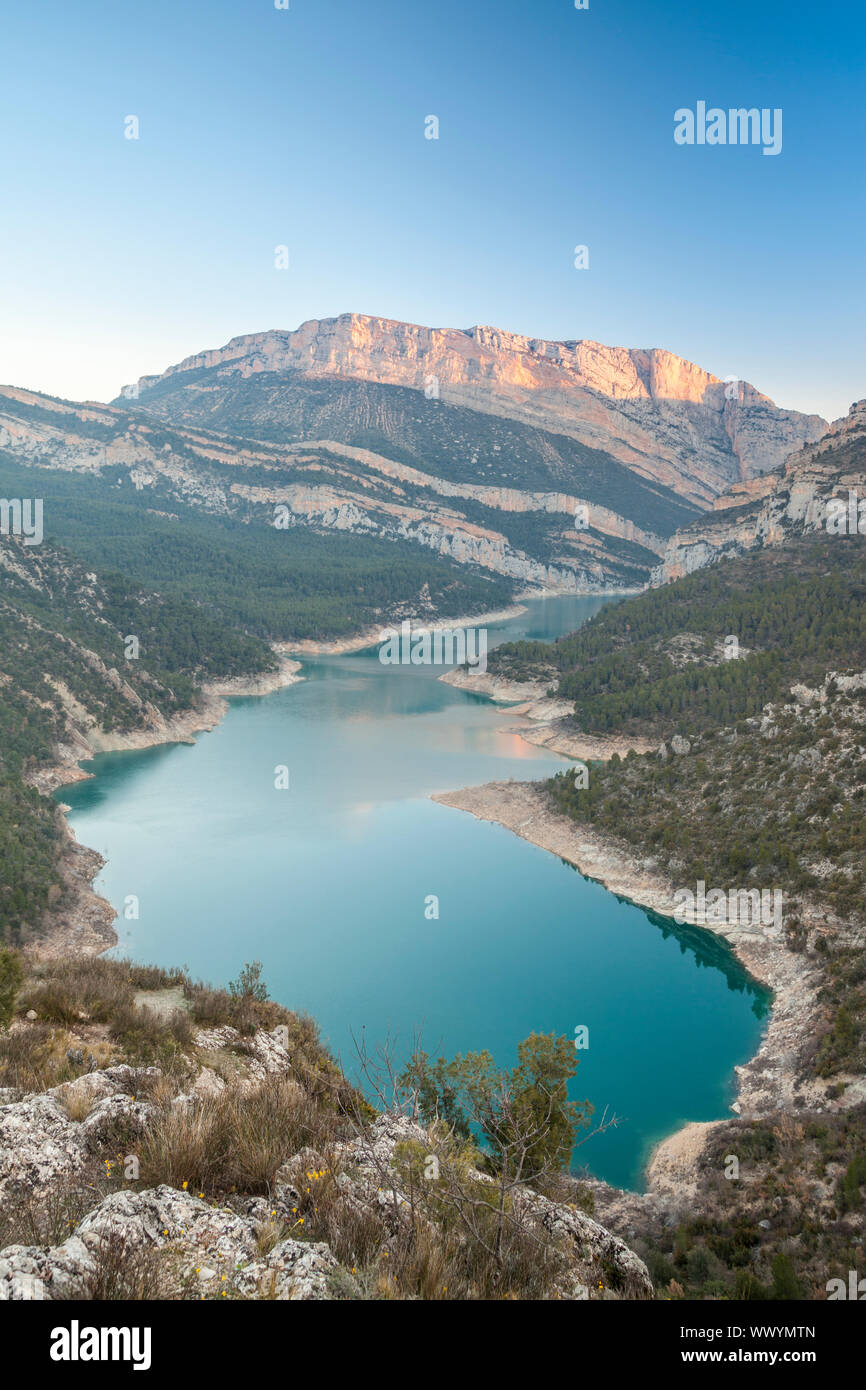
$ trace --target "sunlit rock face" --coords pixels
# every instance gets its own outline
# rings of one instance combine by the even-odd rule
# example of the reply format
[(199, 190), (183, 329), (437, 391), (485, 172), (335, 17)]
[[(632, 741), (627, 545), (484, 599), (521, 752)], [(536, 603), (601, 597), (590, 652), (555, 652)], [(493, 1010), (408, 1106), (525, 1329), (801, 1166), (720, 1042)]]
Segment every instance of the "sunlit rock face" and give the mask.
[[(286, 507), (289, 524), (340, 534), (359, 534), (427, 549), (450, 561), (504, 577), (520, 586), (562, 592), (632, 591), (646, 584), (677, 527), (686, 527), (730, 487), (746, 487), (737, 504), (760, 495), (749, 491), (793, 453), (826, 433), (825, 421), (778, 408), (746, 382), (724, 381), (666, 350), (610, 347), (591, 341), (548, 342), (490, 328), (435, 329), (357, 314), (307, 322), (294, 332), (273, 331), (241, 337), (140, 382), (110, 405), (64, 402), (16, 387), (0, 387), (0, 450), (23, 464), (91, 474), (154, 496), (153, 513), (173, 517), (173, 500), (270, 525), (277, 505)], [(673, 557), (671, 574), (705, 562), (709, 554), (691, 542)]]
[[(705, 506), (730, 483), (777, 467), (791, 451), (824, 434), (826, 421), (779, 408), (746, 382), (726, 382), (667, 350), (611, 347), (589, 340), (551, 342), (484, 326), (437, 329), (364, 315), (348, 314), (332, 319), (307, 321), (294, 332), (272, 331), (235, 338), (221, 348), (193, 355), (160, 375), (140, 378), (141, 404), (181, 423), (203, 422), (222, 377), (296, 372), (310, 378), (332, 377), (408, 387), (473, 410), (513, 418), (549, 431), (566, 434), (607, 452), (636, 471)], [(198, 381), (183, 402), (183, 378), (204, 371), (215, 374), (207, 383)], [(160, 386), (159, 403), (151, 394)]]

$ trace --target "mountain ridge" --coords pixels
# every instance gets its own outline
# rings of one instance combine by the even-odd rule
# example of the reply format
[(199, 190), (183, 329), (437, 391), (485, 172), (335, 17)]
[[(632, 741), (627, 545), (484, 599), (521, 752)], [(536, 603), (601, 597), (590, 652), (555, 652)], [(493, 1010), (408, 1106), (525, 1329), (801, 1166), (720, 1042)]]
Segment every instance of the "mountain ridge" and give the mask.
[[(668, 350), (609, 347), (588, 339), (553, 341), (481, 325), (468, 329), (440, 329), (367, 315), (345, 314), (333, 318), (308, 320), (295, 330), (272, 330), (235, 337), (222, 347), (191, 355), (160, 373), (140, 377), (136, 387), (140, 404), (177, 422), (203, 424), (210, 394), (220, 379), (295, 372), (307, 379), (374, 382), (382, 386), (405, 386), (434, 400), (508, 418), (575, 438), (589, 447), (606, 449), (638, 474), (664, 484), (698, 505), (706, 505), (731, 482), (768, 471), (796, 447), (826, 432), (823, 418), (780, 409), (747, 382), (726, 382)], [(194, 373), (216, 373), (203, 383)]]

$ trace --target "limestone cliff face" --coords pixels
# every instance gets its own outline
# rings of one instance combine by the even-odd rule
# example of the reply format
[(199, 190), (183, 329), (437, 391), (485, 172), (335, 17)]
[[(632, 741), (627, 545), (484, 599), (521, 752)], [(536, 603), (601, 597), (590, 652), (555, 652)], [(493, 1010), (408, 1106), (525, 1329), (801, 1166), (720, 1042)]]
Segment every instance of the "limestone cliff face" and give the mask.
[(761, 546), (777, 546), (795, 536), (826, 529), (828, 501), (834, 497), (846, 500), (850, 491), (866, 499), (866, 400), (853, 404), (847, 417), (835, 422), (820, 441), (792, 454), (783, 466), (761, 477), (736, 484), (717, 499), (711, 511), (678, 532), (668, 542), (661, 565), (653, 571), (652, 584), (657, 585), (692, 572), (714, 562)]
[[(105, 475), (116, 485), (130, 484), (217, 513), (241, 515), (258, 525), (273, 525), (276, 505), (287, 507), (290, 523), (335, 532), (360, 533), (417, 545), (464, 564), (505, 576), (523, 586), (572, 593), (630, 589), (645, 583), (653, 557), (663, 554), (664, 539), (608, 506), (589, 504), (585, 530), (574, 525), (578, 508), (587, 505), (579, 493), (535, 491), (486, 483), (458, 483), (379, 454), (327, 440), (280, 447), (199, 430), (168, 428), (154, 418), (116, 407), (64, 402), (14, 388), (0, 388), (0, 449), (26, 465)], [(510, 535), (509, 517), (534, 514), (546, 519), (544, 535), (529, 551)]]
[(704, 505), (733, 481), (752, 477), (780, 464), (788, 453), (825, 433), (826, 421), (780, 409), (746, 382), (737, 383), (733, 400), (721, 379), (666, 350), (611, 347), (589, 340), (551, 342), (480, 325), (467, 330), (437, 329), (359, 314), (346, 314), (334, 319), (306, 321), (295, 332), (273, 331), (234, 338), (222, 348), (199, 353), (157, 375), (140, 378), (141, 404), (152, 409), (154, 387), (179, 386), (194, 373), (213, 372), (213, 381), (190, 383), (190, 396), (219, 389), (220, 379), (295, 372), (310, 378), (338, 378), (436, 390), (444, 401), (570, 435), (591, 447), (604, 449), (636, 472)]
[(664, 542), (656, 533), (596, 502), (590, 503), (573, 493), (557, 492), (550, 493), (485, 484), (457, 483), (426, 473), (367, 449), (357, 448), (329, 440), (319, 440), (306, 443), (304, 450), (320, 448), (373, 469), (384, 478), (394, 478), (418, 487), (430, 488), (441, 496), (474, 500), (491, 509), (517, 513), (538, 512), (575, 517), (579, 507), (585, 506), (593, 528), (607, 535), (633, 542), (653, 551), (663, 552)]
[(633, 350), (586, 341), (550, 342), (489, 328), (434, 329), (356, 314), (303, 324), (298, 330), (245, 336), (139, 382), (139, 396), (108, 405), (62, 402), (17, 388), (0, 388), (0, 448), (27, 465), (108, 474), (154, 492), (154, 510), (171, 513), (172, 499), (268, 525), (276, 505), (285, 504), (292, 524), (408, 542), (530, 586), (567, 592), (634, 589), (645, 583), (670, 534), (730, 486), (753, 482), (826, 428), (820, 419), (782, 410), (743, 382), (733, 392), (708, 372), (663, 349)]

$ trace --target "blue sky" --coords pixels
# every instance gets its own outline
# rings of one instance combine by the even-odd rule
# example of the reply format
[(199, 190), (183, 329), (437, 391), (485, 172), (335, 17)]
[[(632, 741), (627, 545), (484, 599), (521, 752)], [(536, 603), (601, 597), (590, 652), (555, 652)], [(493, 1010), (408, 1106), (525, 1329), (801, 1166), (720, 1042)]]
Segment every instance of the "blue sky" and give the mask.
[[(3, 210), (0, 226), (0, 380), (75, 398), (109, 399), (126, 382), (235, 336), (353, 310), (455, 328), (486, 323), (537, 336), (669, 348), (718, 374), (747, 378), (781, 404), (834, 417), (866, 393), (866, 304), (863, 68), (866, 14), (858, 4), (733, 0), (710, 6), (684, 0), (591, 0), (585, 12), (568, 0), (293, 0), (286, 12), (267, 0), (175, 0), (12, 3), (4, 7), (4, 77), (0, 92)], [(676, 146), (673, 111), (700, 101), (721, 107), (783, 108), (783, 149), (775, 158), (752, 146)], [(274, 246), (289, 246), (289, 271), (274, 269)], [(573, 248), (589, 246), (589, 270), (574, 269)], [(425, 116), (439, 116), (439, 140), (424, 139)], [(123, 138), (127, 115), (139, 116), (140, 139)]]

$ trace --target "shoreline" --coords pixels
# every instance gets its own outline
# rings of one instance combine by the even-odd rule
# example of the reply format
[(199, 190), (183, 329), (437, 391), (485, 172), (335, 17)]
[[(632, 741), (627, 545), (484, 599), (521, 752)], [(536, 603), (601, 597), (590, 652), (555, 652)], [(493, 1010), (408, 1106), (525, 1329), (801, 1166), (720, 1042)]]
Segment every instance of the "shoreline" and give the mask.
[[(116, 734), (81, 726), (68, 710), (69, 737), (55, 748), (55, 762), (33, 774), (28, 783), (45, 795), (93, 776), (80, 765), (103, 752), (136, 751), (172, 743), (195, 743), (197, 735), (215, 728), (226, 714), (229, 699), (266, 695), (305, 679), (300, 673), (304, 657), (350, 653), (377, 644), (382, 625), (331, 642), (273, 643), (272, 648), (278, 664), (276, 671), (203, 682), (196, 706), (165, 718), (155, 707), (150, 707), (147, 727)], [(119, 943), (112, 925), (118, 915), (108, 900), (97, 893), (93, 885), (106, 861), (97, 851), (79, 843), (67, 819), (69, 807), (56, 804), (61, 836), (58, 869), (64, 891), (64, 906), (45, 910), (37, 939), (27, 945), (27, 950), (36, 957), (56, 954), (97, 955)], [(429, 631), (506, 621), (527, 611), (519, 599), (559, 596), (552, 591), (526, 591), (510, 607), (478, 615), (438, 620)]]
[(606, 761), (616, 754), (623, 758), (630, 750), (641, 754), (655, 751), (657, 744), (646, 740), (613, 735), (606, 737), (589, 735), (572, 727), (569, 720), (562, 718), (552, 701), (547, 703), (555, 707), (549, 712), (542, 702), (535, 706), (514, 708), (513, 713), (525, 715), (532, 720), (548, 721), (520, 730), (527, 742), (563, 756), (585, 762)]
[[(644, 592), (645, 588), (605, 589), (577, 592), (552, 588), (527, 589), (516, 594), (513, 603), (502, 609), (467, 616), (439, 618), (427, 623), (415, 617), (409, 618), (414, 630), (432, 632), (505, 622), (526, 612), (525, 602), (553, 598), (625, 597)], [(319, 641), (311, 639), (281, 645), (288, 654), (303, 657), (346, 654), (363, 650), (380, 644), (383, 629), (398, 627), (402, 619), (393, 619), (363, 629), (343, 638)]]
[(615, 753), (623, 757), (630, 751), (641, 753), (654, 751), (658, 745), (650, 740), (612, 735), (607, 737), (590, 735), (574, 727), (571, 721), (573, 703), (548, 693), (548, 689), (542, 682), (521, 682), (486, 672), (468, 671), (460, 666), (438, 677), (442, 683), (489, 700), (510, 713), (528, 718), (535, 726), (514, 726), (513, 731), (519, 732), (527, 742), (563, 756), (584, 761), (608, 761)]
[[(799, 1060), (822, 1011), (817, 995), (823, 972), (806, 955), (789, 951), (776, 928), (722, 927), (709, 923), (695, 923), (728, 941), (735, 956), (755, 980), (774, 991), (771, 1011), (757, 1051), (746, 1063), (734, 1067), (737, 1089), (731, 1117), (753, 1119), (803, 1107), (821, 1110), (848, 1108), (859, 1100), (855, 1092), (844, 1106), (829, 1100), (830, 1086), (813, 1079), (800, 1081)], [(555, 854), (616, 895), (644, 909), (673, 919), (673, 884), (623, 842), (607, 838), (556, 811), (538, 783), (497, 782), (431, 795), (434, 802), (501, 826), (547, 852)], [(688, 1121), (654, 1147), (645, 1170), (648, 1197), (679, 1196), (695, 1179), (695, 1170), (710, 1132), (727, 1118), (710, 1121)]]
[[(359, 651), (378, 642), (381, 626), (333, 642), (273, 643), (272, 648), (278, 664), (276, 671), (202, 682), (196, 705), (167, 717), (151, 706), (147, 727), (120, 733), (82, 726), (68, 710), (69, 737), (57, 745), (53, 764), (34, 773), (28, 783), (48, 797), (59, 789), (94, 776), (80, 765), (105, 752), (136, 751), (172, 743), (194, 743), (198, 734), (214, 729), (226, 715), (229, 699), (264, 696), (303, 680), (301, 672), (304, 657)], [(68, 805), (56, 803), (61, 842), (57, 866), (63, 889), (63, 905), (45, 910), (37, 939), (27, 944), (27, 951), (36, 957), (64, 954), (76, 956), (97, 955), (116, 946), (119, 939), (112, 926), (118, 915), (112, 905), (94, 889), (94, 883), (106, 861), (96, 850), (79, 843), (68, 820)], [(468, 626), (477, 622), (506, 621), (527, 611), (520, 602), (506, 609), (479, 615), (437, 621), (435, 628)]]
[[(104, 752), (136, 751), (172, 743), (194, 743), (198, 734), (212, 730), (222, 721), (233, 698), (267, 695), (303, 680), (300, 662), (290, 658), (282, 647), (273, 647), (278, 664), (275, 671), (203, 682), (197, 704), (166, 718), (151, 706), (149, 725), (123, 733), (71, 726), (72, 741), (58, 745), (56, 761), (30, 779), (30, 784), (47, 796), (61, 788), (94, 776), (80, 765)], [(46, 911), (38, 938), (27, 945), (28, 952), (37, 958), (61, 954), (76, 956), (97, 955), (119, 944), (113, 924), (118, 915), (111, 903), (92, 886), (107, 861), (95, 850), (79, 843), (68, 821), (68, 805), (56, 803), (62, 842), (57, 868), (64, 888), (64, 904)]]
[[(302, 657), (349, 654), (379, 645), (383, 631), (394, 628), (400, 620), (395, 620), (390, 623), (381, 623), (361, 630), (346, 638), (322, 641), (308, 639), (301, 642), (285, 644), (285, 649), (288, 653)], [(437, 620), (428, 623), (411, 619), (413, 632), (434, 632), (507, 621), (526, 612), (525, 606), (519, 602), (504, 609), (468, 616)]]

